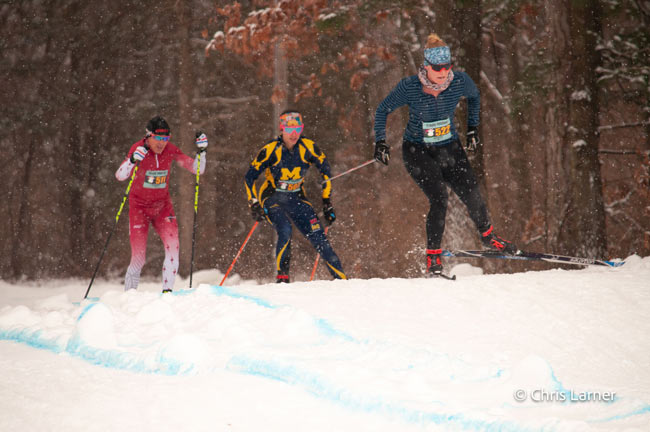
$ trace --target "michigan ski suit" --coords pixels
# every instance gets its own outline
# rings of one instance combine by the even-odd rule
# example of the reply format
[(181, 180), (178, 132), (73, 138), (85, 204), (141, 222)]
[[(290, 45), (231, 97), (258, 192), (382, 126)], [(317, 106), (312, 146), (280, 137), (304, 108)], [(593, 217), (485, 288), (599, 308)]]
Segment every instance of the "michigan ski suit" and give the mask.
[[(264, 146), (251, 164), (245, 176), (245, 188), (249, 202), (257, 198), (264, 210), (268, 221), (272, 224), (278, 235), (276, 250), (276, 268), (279, 275), (288, 275), (290, 265), (291, 249), (292, 221), (300, 231), (312, 244), (325, 261), (328, 269), (334, 278), (346, 279), (340, 260), (333, 250), (324, 232), (322, 225), (311, 204), (307, 199), (303, 188), (304, 176), (311, 165), (315, 165), (319, 170), (324, 180), (322, 192), (322, 199), (329, 199), (331, 194), (330, 167), (325, 155), (312, 140), (302, 136), (291, 150), (283, 145), (282, 137), (278, 137)], [(255, 185), (255, 180), (264, 172), (264, 182), (257, 192)]]

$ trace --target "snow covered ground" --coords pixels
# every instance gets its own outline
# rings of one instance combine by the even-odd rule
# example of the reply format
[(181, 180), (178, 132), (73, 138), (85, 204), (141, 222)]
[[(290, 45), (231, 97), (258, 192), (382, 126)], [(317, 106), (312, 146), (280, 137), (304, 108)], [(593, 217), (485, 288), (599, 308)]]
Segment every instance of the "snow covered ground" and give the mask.
[(228, 287), (215, 286), (221, 279), (219, 272), (201, 272), (194, 277), (195, 290), (181, 290), (188, 282), (179, 280), (174, 295), (161, 295), (159, 282), (142, 283), (138, 292), (122, 292), (121, 281), (98, 281), (89, 295), (96, 299), (81, 301), (89, 281), (62, 280), (16, 285), (0, 282), (0, 430), (5, 431), (180, 431), (427, 431), (431, 430), (510, 431), (650, 431), (650, 259), (633, 256), (619, 269), (559, 270), (502, 275), (480, 275), (478, 269), (465, 264), (455, 268), (459, 280), (396, 279), (302, 282), (285, 285), (258, 285), (252, 281), (227, 281)]

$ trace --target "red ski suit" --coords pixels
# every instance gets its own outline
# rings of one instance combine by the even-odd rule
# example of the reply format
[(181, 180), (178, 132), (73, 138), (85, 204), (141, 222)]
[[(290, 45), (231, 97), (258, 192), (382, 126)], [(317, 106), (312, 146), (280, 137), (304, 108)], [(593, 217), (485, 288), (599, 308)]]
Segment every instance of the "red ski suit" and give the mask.
[[(173, 207), (169, 193), (169, 182), (172, 161), (176, 161), (181, 167), (195, 174), (197, 165), (197, 160), (187, 156), (169, 141), (160, 155), (150, 150), (139, 164), (138, 169), (131, 187), (129, 198), (129, 227), (131, 250), (131, 260), (125, 276), (125, 290), (137, 288), (141, 271), (146, 259), (146, 247), (149, 225), (152, 225), (162, 240), (165, 250), (165, 257), (162, 270), (163, 284), (163, 289), (172, 289), (178, 268), (179, 254), (178, 227)], [(117, 171), (115, 176), (118, 180), (123, 181), (130, 178), (135, 165), (130, 161), (131, 156), (138, 146), (144, 146), (146, 140), (142, 139), (132, 145), (126, 158)], [(201, 161), (201, 174), (205, 168), (205, 152)]]

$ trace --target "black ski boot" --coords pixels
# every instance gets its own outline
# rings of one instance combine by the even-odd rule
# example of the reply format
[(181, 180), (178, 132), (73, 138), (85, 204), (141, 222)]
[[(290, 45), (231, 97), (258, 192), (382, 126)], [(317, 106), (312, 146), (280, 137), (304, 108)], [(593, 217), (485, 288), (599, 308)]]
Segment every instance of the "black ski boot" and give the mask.
[(168, 293), (172, 293), (172, 289), (163, 289), (162, 292), (163, 294)]
[(276, 279), (276, 283), (290, 283), (289, 275), (282, 274), (278, 274)]
[(493, 231), (493, 227), (494, 226), (490, 225), (489, 229), (482, 233), (482, 237), (481, 240), (484, 247), (488, 249), (497, 251), (509, 255), (516, 255), (520, 250), (512, 243), (496, 235)]
[(426, 276), (430, 278), (436, 277), (440, 277), (442, 275), (443, 267), (441, 261), (441, 257), (442, 249), (427, 249), (427, 269)]
[(455, 275), (451, 276), (443, 273), (443, 267), (441, 261), (442, 249), (427, 249), (427, 268), (426, 277), (431, 278), (441, 278), (449, 280), (457, 280)]

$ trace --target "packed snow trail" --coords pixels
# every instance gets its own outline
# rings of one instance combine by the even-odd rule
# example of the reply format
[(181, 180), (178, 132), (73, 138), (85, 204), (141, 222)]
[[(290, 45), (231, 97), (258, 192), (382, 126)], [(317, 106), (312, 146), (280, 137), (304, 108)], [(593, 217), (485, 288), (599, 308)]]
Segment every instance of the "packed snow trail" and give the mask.
[[(376, 430), (410, 427), (439, 430), (579, 430), (644, 429), (650, 422), (650, 344), (646, 336), (650, 330), (647, 312), (650, 307), (650, 258), (632, 257), (623, 268), (533, 272), (508, 275), (471, 276), (472, 267), (457, 282), (421, 279), (381, 279), (224, 287), (202, 284), (199, 288), (162, 296), (157, 292), (121, 292), (118, 286), (100, 291), (98, 301), (72, 302), (68, 293), (46, 296), (21, 303), (6, 300), (0, 311), (0, 339), (19, 342), (57, 353), (77, 357), (95, 365), (142, 374), (192, 381), (197, 377), (248, 376), (263, 389), (271, 385), (281, 395), (288, 386), (301, 392), (310, 403), (340, 406), (349, 416), (362, 418)], [(214, 391), (236, 393), (237, 389), (220, 387)], [(264, 403), (282, 404), (282, 398)], [(247, 391), (255, 393), (255, 383)]]

